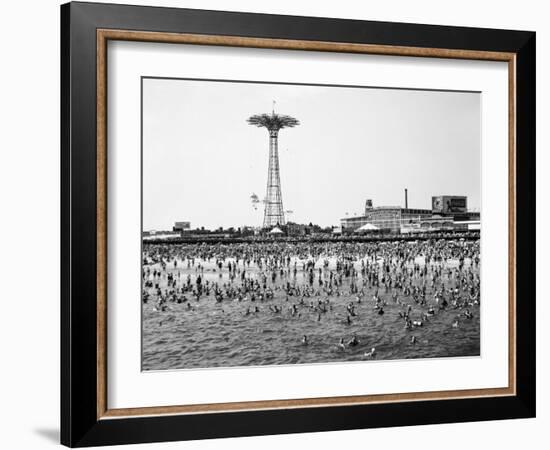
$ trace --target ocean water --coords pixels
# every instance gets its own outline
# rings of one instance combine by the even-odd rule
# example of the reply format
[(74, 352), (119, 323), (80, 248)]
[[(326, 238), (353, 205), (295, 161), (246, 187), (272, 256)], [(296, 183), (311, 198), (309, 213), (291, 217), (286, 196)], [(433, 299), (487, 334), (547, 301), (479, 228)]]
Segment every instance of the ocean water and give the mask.
[[(345, 278), (339, 290), (346, 294), (329, 296), (331, 309), (323, 314), (310, 308), (310, 304), (328, 298), (325, 294), (304, 298), (305, 305), (297, 306), (298, 313), (292, 316), (290, 306), (299, 302), (300, 298), (289, 296), (279, 287), (287, 282), (278, 275), (274, 282), (268, 276), (268, 285), (274, 289), (274, 298), (262, 301), (227, 299), (217, 302), (212, 294), (197, 301), (192, 295), (186, 294), (188, 301), (184, 303), (168, 302), (165, 311), (157, 309), (155, 288), (144, 288), (150, 295), (148, 302), (142, 304), (142, 370), (154, 370), (320, 363), (401, 359), (476, 356), (480, 354), (480, 306), (467, 306), (474, 317), (470, 319), (460, 316), (465, 308), (438, 310), (419, 327), (406, 329), (399, 313), (405, 311), (409, 303), (412, 308), (410, 319), (419, 321), (430, 305), (434, 305), (431, 287), (427, 288), (427, 306), (420, 306), (414, 300), (399, 293), (399, 305), (391, 298), (392, 291), (380, 286), (377, 293), (386, 303), (383, 316), (374, 309), (373, 295), (376, 289), (367, 289), (359, 304), (355, 295), (349, 295), (350, 280)], [(203, 284), (207, 280), (221, 284), (231, 282), (225, 262), (221, 272), (215, 264), (215, 260), (195, 260), (195, 266), (188, 267), (187, 260), (178, 259), (176, 268), (171, 260), (161, 277), (155, 279), (164, 293), (167, 286), (167, 274), (172, 273), (180, 288), (190, 274), (194, 284), (199, 262), (204, 267)], [(298, 285), (308, 284), (307, 274), (298, 269), (296, 279), (288, 278)], [(359, 345), (342, 348), (338, 344), (342, 338), (347, 342), (355, 334), (359, 341)], [(346, 305), (355, 302), (355, 315), (348, 325)], [(252, 263), (247, 269), (248, 276), (257, 277), (261, 270)], [(458, 260), (448, 259), (442, 263), (445, 268), (458, 267)], [(456, 280), (443, 277), (445, 287), (454, 287)], [(160, 263), (147, 265), (151, 270), (161, 270)], [(364, 355), (373, 348), (377, 349), (373, 359)], [(275, 304), (283, 311), (276, 314), (269, 308)], [(313, 285), (314, 290), (319, 289), (317, 271)], [(425, 265), (422, 257), (415, 259), (415, 264)], [(324, 262), (319, 258), (316, 262), (316, 271)], [(335, 268), (335, 260), (330, 260), (329, 269)], [(302, 339), (305, 334), (309, 343), (303, 346)], [(354, 266), (360, 270), (360, 261), (355, 261)], [(257, 307), (259, 311), (246, 314), (247, 308), (253, 312)], [(452, 325), (458, 317), (458, 328)], [(293, 258), (300, 265), (304, 260)], [(238, 285), (240, 280), (238, 276), (233, 282)], [(416, 336), (416, 343), (411, 342), (412, 336)], [(472, 264), (467, 258), (464, 266)], [(479, 266), (473, 270), (479, 275)], [(154, 280), (152, 275), (144, 280)]]

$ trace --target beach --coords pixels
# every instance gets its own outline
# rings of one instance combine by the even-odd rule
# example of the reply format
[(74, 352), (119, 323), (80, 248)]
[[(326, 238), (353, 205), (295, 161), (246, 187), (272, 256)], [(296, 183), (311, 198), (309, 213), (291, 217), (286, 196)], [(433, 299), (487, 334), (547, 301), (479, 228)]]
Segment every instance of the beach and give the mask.
[(436, 241), (365, 243), (188, 244), (144, 244), (142, 276), (142, 370), (188, 369), (226, 367), (347, 362), (422, 358), (480, 356), (479, 240), (469, 241), (448, 239)]

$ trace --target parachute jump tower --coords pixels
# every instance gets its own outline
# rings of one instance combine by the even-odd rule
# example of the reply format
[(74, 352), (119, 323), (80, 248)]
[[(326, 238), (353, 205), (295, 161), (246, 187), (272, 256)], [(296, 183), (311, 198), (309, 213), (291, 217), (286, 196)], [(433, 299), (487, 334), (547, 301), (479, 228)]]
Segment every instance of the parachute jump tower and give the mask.
[(247, 120), (248, 124), (268, 129), (269, 135), (269, 160), (267, 186), (264, 215), (263, 224), (263, 228), (270, 228), (285, 225), (285, 221), (281, 190), (278, 149), (278, 135), (280, 130), (284, 128), (290, 128), (300, 125), (299, 121), (291, 116), (276, 114), (273, 108), (272, 114), (267, 114), (253, 115)]

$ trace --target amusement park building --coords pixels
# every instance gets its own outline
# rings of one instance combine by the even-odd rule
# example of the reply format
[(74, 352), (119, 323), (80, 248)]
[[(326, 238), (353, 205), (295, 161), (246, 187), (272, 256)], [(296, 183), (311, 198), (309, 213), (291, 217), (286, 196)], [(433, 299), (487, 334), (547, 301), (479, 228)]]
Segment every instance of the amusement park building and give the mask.
[(378, 232), (393, 233), (404, 233), (443, 230), (462, 229), (467, 224), (466, 229), (473, 229), (474, 225), (479, 225), (480, 216), (479, 212), (471, 212), (467, 210), (467, 196), (434, 196), (432, 200), (432, 209), (418, 209), (396, 206), (387, 206), (373, 207), (371, 199), (366, 201), (364, 215), (348, 217), (341, 219), (342, 233), (348, 233), (358, 231), (362, 227), (368, 224), (373, 225)]
[(404, 208), (397, 206), (381, 206), (366, 210), (364, 215), (361, 216), (349, 217), (341, 219), (342, 232), (348, 232), (353, 231), (367, 224), (373, 225), (381, 231), (395, 233), (399, 233), (404, 224), (418, 222), (425, 218), (432, 218), (432, 210)]

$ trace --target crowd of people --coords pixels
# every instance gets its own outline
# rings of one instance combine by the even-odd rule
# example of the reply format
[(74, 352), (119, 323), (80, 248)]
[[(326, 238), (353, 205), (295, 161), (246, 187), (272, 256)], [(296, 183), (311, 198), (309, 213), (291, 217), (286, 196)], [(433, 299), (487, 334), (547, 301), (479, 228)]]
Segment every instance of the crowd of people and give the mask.
[[(480, 288), (480, 253), (479, 240), (441, 239), (437, 240), (361, 242), (287, 242), (251, 243), (143, 244), (142, 301), (149, 314), (156, 314), (161, 318), (157, 324), (162, 325), (162, 315), (167, 312), (183, 315), (200, 310), (201, 305), (214, 303), (222, 313), (237, 312), (243, 322), (250, 318), (282, 316), (295, 323), (302, 321), (335, 321), (341, 324), (343, 331), (367, 310), (382, 318), (398, 319), (405, 330), (411, 330), (410, 345), (417, 345), (419, 332), (428, 327), (436, 315), (452, 314), (452, 328), (459, 328), (464, 321), (479, 320)], [(363, 344), (355, 332), (331, 344), (332, 336), (326, 336), (327, 342), (343, 351)], [(364, 358), (376, 358), (377, 349), (365, 343)], [(308, 334), (301, 334), (299, 345), (308, 347), (313, 339)]]

